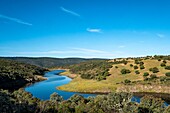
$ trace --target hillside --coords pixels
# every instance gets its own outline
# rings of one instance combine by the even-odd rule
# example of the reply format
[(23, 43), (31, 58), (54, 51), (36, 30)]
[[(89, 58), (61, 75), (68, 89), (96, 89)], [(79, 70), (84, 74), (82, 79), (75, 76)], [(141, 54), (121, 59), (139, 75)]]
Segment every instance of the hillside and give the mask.
[(87, 61), (92, 60), (103, 60), (101, 59), (93, 59), (77, 58), (57, 58), (43, 57), (39, 57), (35, 58), (31, 57), (0, 57), (2, 59), (7, 59), (21, 62), (34, 65), (47, 68), (56, 67), (56, 66), (58, 67), (63, 66), (76, 64)]
[(39, 81), (39, 79), (37, 75), (43, 75), (46, 70), (47, 72), (47, 69), (46, 69), (32, 65), (18, 62), (10, 60), (0, 59), (0, 88), (5, 89), (15, 89), (19, 88), (23, 86), (27, 83), (32, 82)]
[[(110, 76), (106, 76), (106, 80), (98, 81), (94, 79), (83, 79), (81, 73), (70, 83), (66, 85), (57, 88), (59, 89), (69, 91), (86, 92), (90, 92), (94, 93), (98, 92), (105, 93), (115, 91), (122, 92), (120, 91), (127, 92), (155, 92), (170, 93), (170, 79), (169, 75), (170, 69), (169, 71), (170, 62), (169, 57), (165, 57), (159, 58), (157, 56), (153, 57), (134, 58), (116, 59), (108, 61), (108, 62), (112, 63), (112, 68), (109, 69)], [(92, 68), (91, 71), (96, 68)]]

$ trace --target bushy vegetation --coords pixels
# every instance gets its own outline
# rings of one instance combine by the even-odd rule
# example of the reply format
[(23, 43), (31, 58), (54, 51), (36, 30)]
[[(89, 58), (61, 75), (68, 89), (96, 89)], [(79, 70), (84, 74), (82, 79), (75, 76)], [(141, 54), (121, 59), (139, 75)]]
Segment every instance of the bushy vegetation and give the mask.
[(146, 72), (142, 75), (145, 77), (149, 76), (149, 74), (150, 73)]
[(160, 70), (156, 67), (152, 68), (150, 68), (149, 71), (152, 71), (154, 73), (158, 73), (159, 71)]
[(138, 66), (136, 65), (135, 64), (134, 69), (138, 69)]
[(166, 71), (167, 70), (170, 70), (170, 66), (165, 66)]
[(107, 76), (109, 76), (110, 75), (108, 71), (109, 71), (109, 70), (112, 66), (113, 63), (111, 62), (106, 61), (108, 60), (100, 60), (96, 61), (91, 61), (85, 62), (75, 65), (70, 66), (69, 68), (72, 73), (78, 74), (82, 77), (80, 78), (87, 79), (95, 79), (99, 81), (101, 80), (105, 80)]
[(168, 77), (170, 77), (170, 72), (168, 72), (164, 74)]
[(121, 72), (121, 74), (127, 74), (132, 72), (128, 69), (122, 69)]
[(140, 69), (144, 69), (146, 68), (142, 65), (141, 64)]
[(61, 96), (55, 93), (51, 94), (50, 99), (51, 100), (47, 100), (43, 101), (33, 97), (30, 93), (26, 92), (22, 89), (21, 89), (11, 93), (9, 93), (9, 92), (5, 90), (1, 90), (0, 93), (0, 106), (1, 104), (0, 111), (2, 113), (113, 113), (160, 113), (160, 112), (164, 113), (168, 113), (170, 107), (166, 107), (163, 100), (159, 98), (157, 98), (150, 96), (145, 96), (141, 99), (141, 103), (131, 102), (132, 94), (128, 93), (111, 93), (107, 95), (99, 95), (95, 97), (91, 97), (85, 98), (83, 96), (75, 94), (67, 100), (63, 100)]
[(161, 67), (165, 67), (166, 66), (166, 62), (165, 64), (164, 62), (160, 64)]
[(136, 70), (135, 72), (136, 74), (140, 74), (139, 70)]
[(24, 85), (29, 82), (33, 82), (38, 81), (38, 78), (34, 75), (43, 75), (46, 70), (47, 72), (47, 69), (46, 69), (32, 65), (18, 62), (10, 60), (8, 60), (0, 59), (0, 88), (6, 89), (10, 88), (14, 89), (15, 87), (18, 88)]

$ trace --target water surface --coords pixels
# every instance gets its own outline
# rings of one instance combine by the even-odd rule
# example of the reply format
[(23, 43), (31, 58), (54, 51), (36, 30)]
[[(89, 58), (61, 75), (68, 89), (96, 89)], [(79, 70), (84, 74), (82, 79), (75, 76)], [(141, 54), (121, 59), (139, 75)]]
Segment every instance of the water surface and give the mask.
[(57, 90), (56, 87), (66, 84), (68, 84), (72, 79), (66, 76), (62, 76), (58, 74), (65, 71), (63, 70), (55, 70), (53, 71), (48, 72), (43, 76), (47, 78), (47, 80), (35, 83), (25, 88), (26, 91), (31, 93), (35, 97), (39, 98), (43, 100), (45, 100), (49, 99), (51, 94), (55, 92), (62, 96), (65, 100), (71, 97), (72, 95), (77, 94), (84, 96), (85, 97), (94, 96), (97, 94), (86, 94), (73, 92), (69, 92), (65, 91)]

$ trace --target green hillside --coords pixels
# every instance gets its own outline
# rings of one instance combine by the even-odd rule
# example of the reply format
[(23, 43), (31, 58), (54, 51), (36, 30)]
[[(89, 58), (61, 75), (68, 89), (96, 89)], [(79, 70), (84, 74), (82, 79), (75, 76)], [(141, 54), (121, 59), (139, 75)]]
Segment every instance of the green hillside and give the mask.
[(7, 59), (21, 62), (34, 65), (42, 67), (50, 68), (53, 67), (57, 67), (69, 65), (76, 64), (87, 61), (92, 60), (103, 60), (101, 59), (93, 59), (77, 58), (58, 58), (42, 57), (34, 57), (36, 58), (30, 57), (0, 57), (2, 59)]
[[(66, 85), (58, 87), (58, 89), (69, 91), (86, 92), (90, 92), (94, 93), (99, 92), (105, 93), (115, 91), (119, 92), (123, 91), (128, 92), (155, 92), (170, 93), (169, 89), (170, 87), (170, 63), (169, 56), (161, 56), (163, 57), (157, 56), (151, 57), (147, 56), (149, 57), (137, 58), (124, 58), (109, 60), (107, 65), (112, 64), (111, 68), (106, 66), (106, 70), (109, 70), (109, 76), (106, 76), (106, 79), (104, 80), (99, 81), (93, 78), (89, 79), (84, 78), (82, 77), (82, 73), (93, 72), (97, 75), (96, 67), (91, 68), (87, 68), (84, 71), (80, 68), (84, 66), (82, 65), (81, 64), (78, 68), (80, 72), (81, 73), (76, 73), (77, 77), (73, 79), (73, 81)], [(100, 63), (99, 63), (98, 67), (100, 67), (104, 64)], [(70, 72), (74, 73), (71, 71), (75, 68), (70, 68)], [(89, 64), (90, 66), (90, 62), (85, 62), (87, 63), (85, 65)], [(98, 68), (99, 72), (100, 71), (102, 69)], [(90, 74), (86, 76), (91, 76)], [(72, 66), (75, 67), (77, 66)]]
[(38, 76), (35, 75), (43, 75), (46, 70), (47, 72), (47, 69), (46, 69), (32, 65), (18, 62), (10, 60), (0, 59), (0, 88), (7, 89), (12, 89), (19, 88), (27, 83), (32, 82), (34, 82), (39, 80)]

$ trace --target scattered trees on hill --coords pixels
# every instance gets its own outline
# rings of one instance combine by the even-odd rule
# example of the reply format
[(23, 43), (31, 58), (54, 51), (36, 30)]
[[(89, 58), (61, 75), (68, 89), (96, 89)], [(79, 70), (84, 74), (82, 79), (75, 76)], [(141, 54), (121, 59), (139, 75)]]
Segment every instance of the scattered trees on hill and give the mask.
[[(106, 61), (108, 60), (100, 60), (96, 61), (91, 61), (85, 62), (78, 64), (70, 66), (69, 68), (71, 72), (76, 74), (80, 74), (81, 78), (86, 79), (95, 79), (99, 81), (101, 80), (105, 80), (107, 77), (108, 76), (110, 75), (108, 71), (110, 71), (108, 70), (112, 67), (113, 63), (111, 62)], [(118, 62), (117, 60), (116, 62)], [(115, 68), (117, 68), (116, 66)]]

